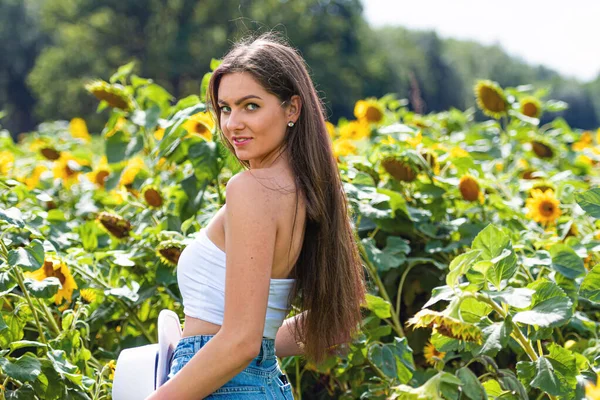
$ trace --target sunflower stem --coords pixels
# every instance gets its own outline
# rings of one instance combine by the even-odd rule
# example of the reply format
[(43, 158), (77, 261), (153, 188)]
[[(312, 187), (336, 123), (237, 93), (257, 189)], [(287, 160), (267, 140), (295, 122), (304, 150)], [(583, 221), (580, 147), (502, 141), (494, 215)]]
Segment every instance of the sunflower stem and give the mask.
[(398, 287), (396, 303), (396, 313), (398, 321), (401, 321), (401, 299), (403, 288), (404, 283), (407, 276), (410, 271), (416, 264), (412, 264), (407, 267), (403, 273)]
[(45, 338), (43, 329), (39, 319), (38, 315), (28, 291), (24, 284), (24, 281), (23, 277), (22, 272), (18, 267), (14, 268), (16, 279), (20, 288), (23, 293), (26, 300), (31, 310), (34, 317), (35, 322), (37, 326), (40, 339), (41, 343), (47, 344), (46, 338)]
[(373, 280), (377, 286), (383, 298), (390, 304), (391, 309), (391, 317), (393, 321), (393, 328), (400, 337), (405, 337), (405, 335), (400, 322), (398, 318), (398, 314), (394, 308), (393, 303), (390, 298), (386, 290), (384, 285), (379, 276), (375, 267), (369, 259), (365, 249), (360, 240), (358, 236), (357, 232), (354, 232), (355, 236), (355, 241), (357, 244), (360, 253), (367, 266), (367, 270)]
[(62, 333), (58, 325), (46, 303), (42, 301), (39, 299), (37, 299), (38, 304), (39, 304), (41, 309), (43, 310), (45, 314), (45, 318), (50, 325), (56, 336), (58, 336)]

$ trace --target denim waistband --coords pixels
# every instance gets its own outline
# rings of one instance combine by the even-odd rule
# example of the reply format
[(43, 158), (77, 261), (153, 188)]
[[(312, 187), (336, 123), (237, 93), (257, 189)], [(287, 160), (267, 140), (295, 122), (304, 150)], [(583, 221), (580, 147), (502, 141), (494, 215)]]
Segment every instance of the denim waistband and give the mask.
[[(270, 338), (263, 337), (260, 350), (258, 356), (254, 360), (256, 363), (256, 365), (260, 365), (268, 360), (272, 360), (276, 359), (275, 350), (275, 340)], [(193, 344), (194, 348), (194, 353), (198, 352), (207, 342), (216, 335), (196, 335), (192, 336), (182, 337), (177, 345), (189, 344)]]

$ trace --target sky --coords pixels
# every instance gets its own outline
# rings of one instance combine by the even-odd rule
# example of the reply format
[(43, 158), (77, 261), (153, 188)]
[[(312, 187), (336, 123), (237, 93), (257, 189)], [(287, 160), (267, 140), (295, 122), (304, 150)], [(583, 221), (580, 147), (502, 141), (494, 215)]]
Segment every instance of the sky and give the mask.
[(362, 0), (365, 19), (374, 27), (389, 25), (399, 25), (410, 29), (427, 30), (435, 30), (441, 37), (472, 40), (487, 45), (498, 44), (509, 54), (520, 58), (532, 65), (543, 65), (553, 69), (565, 76), (575, 78), (583, 82), (593, 80), (600, 72), (600, 0), (505, 0), (499, 1), (477, 0)]

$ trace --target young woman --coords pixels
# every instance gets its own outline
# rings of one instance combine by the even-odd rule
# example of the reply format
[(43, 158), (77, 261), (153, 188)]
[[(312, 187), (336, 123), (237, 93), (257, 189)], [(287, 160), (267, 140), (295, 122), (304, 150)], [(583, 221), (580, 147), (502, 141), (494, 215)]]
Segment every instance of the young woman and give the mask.
[[(169, 380), (148, 399), (293, 399), (290, 384), (278, 365), (277, 358), (300, 354), (317, 363), (323, 360), (332, 346), (350, 341), (360, 325), (365, 291), (363, 269), (354, 239), (349, 211), (325, 123), (324, 109), (299, 53), (273, 34), (265, 34), (255, 39), (247, 39), (237, 43), (213, 73), (208, 88), (209, 105), (216, 118), (223, 142), (246, 169), (229, 180), (226, 187), (226, 203), (200, 232), (198, 238), (183, 251), (178, 264), (177, 276), (183, 299), (185, 322), (182, 339), (174, 352)], [(299, 314), (284, 321), (293, 304)]]

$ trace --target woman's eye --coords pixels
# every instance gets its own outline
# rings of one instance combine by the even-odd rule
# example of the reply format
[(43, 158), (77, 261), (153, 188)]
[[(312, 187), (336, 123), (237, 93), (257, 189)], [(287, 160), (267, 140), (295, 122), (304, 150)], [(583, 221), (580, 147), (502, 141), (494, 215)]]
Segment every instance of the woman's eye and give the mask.
[(228, 113), (230, 111), (228, 106), (221, 106), (220, 109), (221, 113), (222, 112)]
[(253, 103), (249, 103), (247, 106), (248, 109), (252, 111), (257, 109), (260, 107), (257, 104)]

